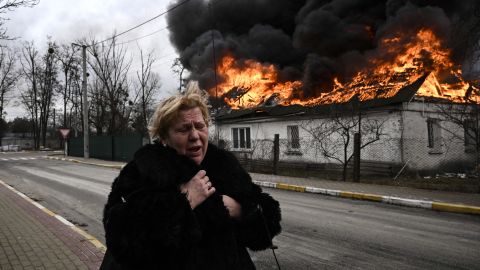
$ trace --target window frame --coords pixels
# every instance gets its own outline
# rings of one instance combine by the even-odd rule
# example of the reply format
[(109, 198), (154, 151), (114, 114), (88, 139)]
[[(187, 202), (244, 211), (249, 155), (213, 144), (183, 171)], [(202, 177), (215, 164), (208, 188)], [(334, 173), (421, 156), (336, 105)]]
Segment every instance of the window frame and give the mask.
[(428, 144), (427, 142), (428, 148), (433, 148), (435, 147), (434, 130), (434, 125), (435, 123), (434, 119), (430, 118), (428, 118), (427, 121), (427, 132)]
[(442, 149), (442, 139), (441, 124), (441, 120), (437, 118), (427, 118), (427, 145), (430, 150), (429, 154), (430, 153), (435, 154), (439, 154), (443, 152)]
[[(300, 149), (300, 141), (299, 126), (297, 125), (287, 125), (287, 135), (288, 149), (292, 151), (299, 151)], [(296, 132), (293, 131), (296, 130)]]
[(232, 148), (234, 150), (251, 150), (251, 131), (250, 127), (246, 126), (239, 126), (237, 127), (233, 127), (231, 128)]

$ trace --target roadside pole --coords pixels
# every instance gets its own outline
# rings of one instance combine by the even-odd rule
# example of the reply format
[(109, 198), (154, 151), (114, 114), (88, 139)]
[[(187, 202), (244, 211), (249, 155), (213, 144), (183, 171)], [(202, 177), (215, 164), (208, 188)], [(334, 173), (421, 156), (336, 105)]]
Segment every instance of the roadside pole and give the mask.
[(87, 91), (86, 58), (86, 45), (82, 45), (82, 54), (83, 62), (82, 60), (83, 76), (82, 86), (83, 98), (83, 123), (84, 129), (83, 127), (84, 139), (84, 158), (88, 159), (89, 157), (89, 137), (88, 116), (88, 106)]
[(76, 43), (72, 43), (73, 46), (77, 46), (82, 48), (82, 64), (83, 74), (82, 89), (83, 111), (83, 126), (84, 148), (84, 158), (88, 159), (89, 157), (89, 136), (88, 113), (88, 109), (87, 86), (87, 82), (86, 59), (86, 51), (87, 45), (81, 45)]
[(279, 147), (279, 134), (274, 134), (273, 159), (273, 173), (275, 176), (278, 172), (279, 152), (280, 154)]
[(70, 132), (70, 129), (68, 128), (59, 128), (59, 130), (61, 134), (64, 141), (64, 156), (65, 158), (68, 154), (68, 143), (67, 139)]

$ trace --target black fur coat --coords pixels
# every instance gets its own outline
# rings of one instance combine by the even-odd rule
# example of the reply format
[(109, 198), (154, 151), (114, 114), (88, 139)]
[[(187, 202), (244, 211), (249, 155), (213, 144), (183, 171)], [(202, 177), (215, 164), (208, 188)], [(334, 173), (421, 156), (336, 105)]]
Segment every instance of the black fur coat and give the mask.
[[(281, 216), (278, 202), (262, 191), (260, 187), (252, 183), (251, 178), (232, 154), (209, 144), (205, 157), (200, 166), (185, 156), (177, 155), (174, 149), (157, 144), (143, 146), (135, 155), (134, 159), (125, 166), (112, 184), (112, 189), (105, 207), (103, 220), (106, 233), (107, 250), (118, 264), (110, 269), (184, 269), (233, 270), (256, 269), (246, 249), (261, 250), (270, 247), (272, 237), (279, 233)], [(187, 199), (179, 190), (179, 185), (190, 180), (201, 169), (205, 170), (217, 191), (201, 204), (192, 210)], [(222, 201), (222, 193), (231, 197), (242, 205), (242, 217), (239, 222), (231, 219)]]

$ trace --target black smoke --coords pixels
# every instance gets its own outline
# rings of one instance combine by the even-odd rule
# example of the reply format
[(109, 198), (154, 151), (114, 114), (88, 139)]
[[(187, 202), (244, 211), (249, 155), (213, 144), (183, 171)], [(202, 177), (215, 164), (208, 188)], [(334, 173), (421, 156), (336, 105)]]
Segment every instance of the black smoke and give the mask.
[[(199, 81), (202, 87), (209, 89), (215, 85), (214, 60), (218, 61), (224, 54), (231, 54), (240, 60), (253, 59), (262, 63), (276, 65), (280, 72), (280, 79), (285, 81), (300, 80), (304, 83), (303, 93), (305, 97), (315, 96), (324, 91), (332, 89), (334, 77), (346, 81), (369, 63), (368, 59), (375, 57), (392, 58), (392, 52), (380, 48), (379, 41), (385, 38), (394, 38), (399, 32), (406, 33), (406, 43), (409, 36), (413, 38), (420, 29), (427, 27), (445, 42), (445, 46), (454, 50), (455, 61), (460, 64), (470, 55), (466, 52), (475, 50), (478, 45), (479, 36), (480, 1), (474, 0), (451, 1), (447, 0), (329, 0), (192, 0), (168, 13), (168, 19), (171, 41), (179, 53), (182, 64), (191, 72), (191, 78)], [(170, 4), (172, 8), (184, 0), (178, 0)], [(405, 48), (398, 46), (398, 54)]]

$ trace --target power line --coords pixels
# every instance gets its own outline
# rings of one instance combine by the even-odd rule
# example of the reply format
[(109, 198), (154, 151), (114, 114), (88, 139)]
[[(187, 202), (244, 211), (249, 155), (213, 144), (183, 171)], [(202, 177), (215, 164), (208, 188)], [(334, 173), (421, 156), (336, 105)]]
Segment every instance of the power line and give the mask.
[[(88, 47), (94, 46), (116, 38), (120, 36), (138, 28), (164, 15), (185, 4), (191, 0), (184, 0), (178, 4), (155, 16), (142, 23), (128, 29), (122, 32), (104, 40), (94, 43), (91, 45), (85, 45)], [(121, 45), (125, 44), (145, 38), (153, 35), (167, 29), (171, 28), (171, 24), (165, 27), (143, 36), (139, 37), (116, 44)], [(209, 4), (209, 9), (214, 6), (225, 1), (221, 0), (218, 0)], [(170, 58), (169, 60), (155, 63), (153, 66), (158, 66), (165, 63), (172, 61)], [(168, 57), (177, 53), (169, 53), (171, 54), (163, 55), (156, 60)]]
[(142, 26), (164, 15), (185, 4), (191, 0), (185, 0), (180, 3), (163, 12), (148, 20), (140, 24), (130, 28), (122, 32), (104, 40), (91, 45), (92, 46), (111, 40), (119, 36), (129, 32)]
[[(157, 58), (155, 58), (155, 62), (152, 65), (152, 67), (156, 67), (164, 63), (166, 63), (170, 61), (172, 61), (172, 59), (168, 59), (168, 60), (160, 62), (156, 62), (157, 60), (172, 56), (173, 55), (177, 54), (176, 52), (172, 52), (161, 56)], [(138, 69), (140, 66), (140, 64), (132, 66), (132, 69)]]
[(168, 26), (166, 27), (165, 27), (161, 29), (155, 31), (149, 34), (133, 39), (119, 43), (117, 43), (117, 45), (121, 45), (129, 43), (134, 41), (138, 41), (139, 40), (153, 35), (169, 28)]
[[(110, 40), (129, 31), (137, 28), (167, 13), (180, 6), (191, 0), (187, 0), (170, 9), (141, 24), (134, 27), (130, 29), (103, 41), (95, 43), (94, 45)], [(129, 40), (119, 43), (117, 43), (117, 45), (121, 45), (129, 43), (135, 41), (151, 36), (164, 30), (171, 28), (171, 25), (169, 25), (165, 27), (155, 31), (149, 34), (133, 39)], [(213, 7), (224, 0), (219, 0), (212, 3), (214, 4), (209, 4), (209, 7)]]

